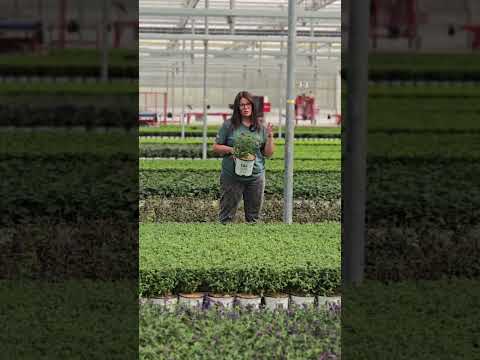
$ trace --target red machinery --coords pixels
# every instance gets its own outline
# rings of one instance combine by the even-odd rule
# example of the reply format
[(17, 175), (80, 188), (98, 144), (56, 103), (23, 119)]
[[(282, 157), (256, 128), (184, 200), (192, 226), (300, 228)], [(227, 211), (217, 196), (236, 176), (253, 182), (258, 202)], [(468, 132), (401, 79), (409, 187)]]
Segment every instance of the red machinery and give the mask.
[(480, 49), (480, 25), (466, 25), (461, 28), (464, 30), (470, 32), (473, 34), (472, 44), (471, 45), (472, 49)]
[(3, 20), (0, 23), (0, 46), (3, 51), (9, 50), (14, 51), (23, 50), (28, 48), (32, 51), (35, 51), (39, 49), (43, 41), (42, 34), (42, 23), (35, 21), (25, 21)]
[(409, 47), (412, 47), (414, 41), (417, 35), (417, 28), (420, 21), (420, 17), (417, 11), (417, 0), (371, 0), (370, 7), (370, 36), (373, 41), (373, 47), (376, 48), (378, 38), (403, 38), (407, 39), (409, 43)]
[(296, 97), (295, 102), (295, 115), (296, 123), (297, 125), (299, 120), (308, 120), (314, 123), (317, 111), (315, 103), (315, 98), (312, 96), (308, 96), (303, 94)]
[[(156, 125), (160, 120), (163, 116), (162, 120), (165, 125), (167, 121), (167, 93), (153, 92), (139, 92), (139, 124), (144, 125)], [(163, 100), (163, 104), (159, 103)]]

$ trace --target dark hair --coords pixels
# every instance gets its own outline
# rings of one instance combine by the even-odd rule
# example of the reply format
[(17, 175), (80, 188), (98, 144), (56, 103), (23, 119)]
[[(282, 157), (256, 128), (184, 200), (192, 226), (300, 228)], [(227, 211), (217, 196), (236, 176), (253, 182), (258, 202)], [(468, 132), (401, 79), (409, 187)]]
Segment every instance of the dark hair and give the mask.
[(242, 121), (242, 117), (240, 109), (240, 100), (243, 98), (247, 99), (252, 105), (252, 113), (251, 118), (252, 124), (252, 128), (259, 132), (261, 127), (260, 120), (259, 122), (257, 109), (252, 94), (246, 91), (240, 91), (235, 98), (233, 106), (233, 113), (231, 119), (231, 124), (236, 130), (240, 126)]

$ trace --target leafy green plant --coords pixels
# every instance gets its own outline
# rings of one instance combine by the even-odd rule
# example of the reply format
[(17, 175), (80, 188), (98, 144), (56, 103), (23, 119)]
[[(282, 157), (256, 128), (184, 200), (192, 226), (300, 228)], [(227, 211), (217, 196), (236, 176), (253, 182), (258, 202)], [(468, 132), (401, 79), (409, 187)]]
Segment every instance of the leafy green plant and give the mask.
[[(165, 277), (171, 276), (176, 286), (170, 290), (175, 293), (182, 292), (209, 291), (223, 293), (247, 293), (260, 294), (265, 291), (278, 292), (286, 292), (293, 277), (299, 280), (294, 285), (304, 286), (306, 291), (319, 291), (324, 294), (338, 288), (340, 283), (340, 223), (302, 224), (300, 225), (264, 224), (260, 233), (257, 228), (243, 224), (228, 226), (213, 224), (142, 224), (140, 228), (140, 271), (141, 291), (151, 297), (158, 289), (157, 280), (166, 285)], [(318, 233), (323, 234), (322, 239), (317, 238)]]
[(234, 295), (238, 291), (239, 285), (239, 277), (236, 271), (232, 269), (226, 268), (213, 268), (207, 270), (205, 274), (204, 287), (207, 288), (209, 292), (216, 294), (230, 295)]
[[(183, 196), (167, 198), (156, 196), (151, 196), (142, 201), (139, 207), (139, 221), (143, 223), (151, 222), (158, 223), (175, 222), (179, 223), (200, 222), (216, 222), (218, 219), (219, 203), (217, 200)], [(324, 201), (317, 199), (294, 199), (293, 206), (293, 223), (317, 223), (327, 221), (341, 221), (341, 203), (340, 199), (336, 200)], [(264, 199), (262, 222), (266, 223), (279, 222), (283, 222), (283, 199), (279, 196), (274, 196)], [(243, 207), (242, 203), (236, 214), (235, 221), (244, 222)]]
[[(175, 197), (193, 197), (207, 199), (218, 199), (220, 191), (218, 181), (219, 171), (212, 170), (208, 171), (170, 170), (143, 170), (141, 169), (139, 173), (139, 191), (140, 199), (146, 199), (152, 196)], [(341, 198), (341, 172), (319, 171), (317, 172), (302, 172), (294, 173), (294, 197), (300, 199), (314, 199), (326, 201), (336, 201)], [(267, 172), (265, 194), (266, 198), (283, 194), (283, 172)]]
[(253, 160), (256, 154), (256, 150), (259, 145), (258, 141), (254, 135), (245, 133), (241, 133), (235, 140), (233, 153), (236, 158), (244, 160)]
[(217, 359), (327, 359), (340, 358), (341, 320), (340, 312), (314, 309), (299, 309), (295, 311), (259, 311), (241, 308), (235, 309), (211, 309), (200, 311), (178, 308), (174, 312), (150, 305), (141, 305), (140, 310), (139, 356), (141, 360), (160, 359), (192, 359), (196, 358)]

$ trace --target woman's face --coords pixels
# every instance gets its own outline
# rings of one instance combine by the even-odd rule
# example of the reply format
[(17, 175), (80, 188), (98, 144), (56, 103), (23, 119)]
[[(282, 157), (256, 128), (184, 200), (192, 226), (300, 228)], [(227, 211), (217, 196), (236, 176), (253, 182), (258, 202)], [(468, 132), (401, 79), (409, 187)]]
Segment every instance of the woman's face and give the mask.
[(249, 100), (245, 98), (241, 98), (240, 101), (240, 110), (242, 117), (250, 117), (252, 114), (252, 105)]

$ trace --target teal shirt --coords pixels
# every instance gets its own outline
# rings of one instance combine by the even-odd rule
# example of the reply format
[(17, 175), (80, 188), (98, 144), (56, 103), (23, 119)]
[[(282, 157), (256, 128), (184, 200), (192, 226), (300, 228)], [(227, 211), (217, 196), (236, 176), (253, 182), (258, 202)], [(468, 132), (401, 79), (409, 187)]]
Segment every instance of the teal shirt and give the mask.
[(233, 130), (230, 121), (225, 121), (217, 134), (215, 141), (218, 144), (233, 147), (235, 143), (235, 139), (242, 133), (248, 133), (253, 134), (257, 137), (259, 145), (256, 150), (256, 157), (253, 169), (252, 175), (248, 177), (236, 175), (235, 170), (235, 164), (232, 155), (225, 155), (222, 161), (222, 174), (238, 181), (250, 181), (255, 179), (263, 174), (265, 170), (265, 159), (263, 152), (267, 138), (266, 129), (262, 126), (259, 131), (250, 132), (250, 129), (242, 124), (237, 129)]

